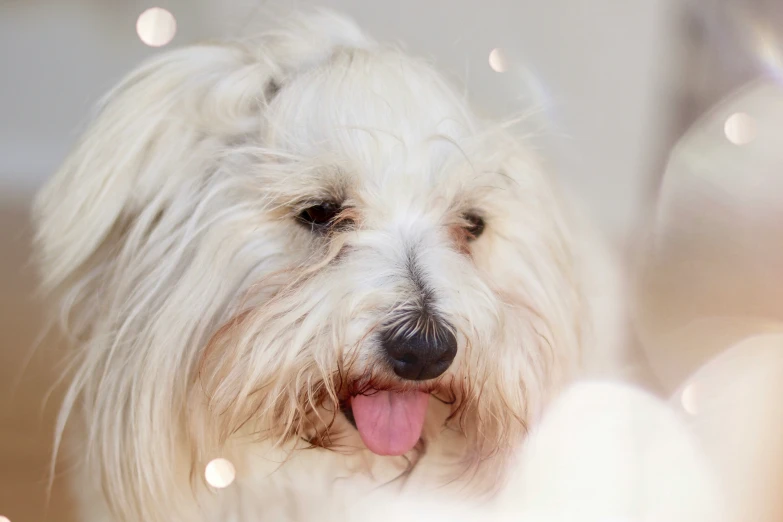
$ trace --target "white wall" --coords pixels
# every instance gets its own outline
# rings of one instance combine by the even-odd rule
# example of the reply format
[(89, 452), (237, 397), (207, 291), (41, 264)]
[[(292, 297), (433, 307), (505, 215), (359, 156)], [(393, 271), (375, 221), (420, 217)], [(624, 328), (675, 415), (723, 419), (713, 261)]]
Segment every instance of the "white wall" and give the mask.
[[(466, 81), (470, 96), (487, 112), (500, 117), (536, 109), (530, 125), (540, 135), (536, 143), (550, 148), (556, 169), (584, 196), (609, 231), (621, 233), (629, 229), (656, 163), (657, 146), (667, 125), (668, 53), (674, 27), (671, 0), (427, 0), (399, 0), (392, 2), (361, 0), (324, 0), (316, 2), (351, 14), (379, 39), (404, 42), (412, 52), (429, 56), (459, 81)], [(24, 196), (36, 188), (58, 166), (93, 101), (125, 72), (148, 55), (159, 51), (147, 48), (135, 36), (135, 20), (140, 12), (156, 3), (143, 0), (4, 0), (0, 11), (0, 189), (6, 197)], [(178, 17), (179, 32), (174, 45), (242, 29), (252, 17), (262, 18), (265, 7), (252, 0), (158, 0)], [(488, 68), (487, 55), (493, 47), (506, 47), (516, 66), (503, 75)], [(303, 5), (294, 0), (279, 4)]]

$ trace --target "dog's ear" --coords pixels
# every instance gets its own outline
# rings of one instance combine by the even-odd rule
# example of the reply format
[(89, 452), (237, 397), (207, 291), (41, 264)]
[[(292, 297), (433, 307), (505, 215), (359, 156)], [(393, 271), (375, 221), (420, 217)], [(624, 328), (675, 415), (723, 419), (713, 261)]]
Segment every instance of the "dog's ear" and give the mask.
[(114, 231), (133, 220), (135, 215), (155, 197), (159, 202), (178, 189), (179, 182), (209, 175), (215, 155), (242, 136), (261, 136), (262, 114), (269, 101), (291, 76), (325, 61), (340, 47), (368, 47), (371, 43), (351, 21), (325, 12), (319, 12), (306, 16), (291, 16), (281, 29), (251, 40), (200, 45), (161, 54), (135, 70), (106, 96), (95, 119), (60, 170), (39, 194), (34, 205), (34, 218), (37, 228), (36, 243), (46, 288), (56, 287), (81, 268)]

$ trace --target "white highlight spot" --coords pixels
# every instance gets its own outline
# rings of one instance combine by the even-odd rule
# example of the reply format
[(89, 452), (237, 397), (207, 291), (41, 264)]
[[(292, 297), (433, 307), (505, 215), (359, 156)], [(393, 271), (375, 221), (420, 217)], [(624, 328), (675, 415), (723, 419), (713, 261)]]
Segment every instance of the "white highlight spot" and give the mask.
[(139, 17), (136, 25), (137, 33), (142, 42), (151, 47), (161, 47), (170, 43), (176, 34), (177, 26), (175, 17), (168, 10), (158, 7), (153, 7), (143, 12)]
[(696, 394), (696, 387), (694, 383), (690, 383), (683, 390), (680, 398), (683, 409), (688, 413), (692, 415), (698, 415), (698, 406)]
[(745, 113), (735, 113), (728, 117), (724, 126), (724, 131), (727, 138), (732, 144), (739, 145), (744, 145), (753, 141), (756, 136), (756, 123), (754, 118)]
[(506, 56), (503, 50), (499, 48), (495, 48), (490, 52), (489, 57), (489, 64), (492, 69), (496, 72), (502, 73), (508, 71), (508, 61)]
[(236, 474), (235, 468), (231, 462), (223, 458), (217, 458), (208, 463), (205, 470), (205, 479), (210, 485), (216, 488), (224, 488), (229, 486), (234, 481)]
[(4, 516), (0, 516), (0, 522), (10, 522), (10, 519)]

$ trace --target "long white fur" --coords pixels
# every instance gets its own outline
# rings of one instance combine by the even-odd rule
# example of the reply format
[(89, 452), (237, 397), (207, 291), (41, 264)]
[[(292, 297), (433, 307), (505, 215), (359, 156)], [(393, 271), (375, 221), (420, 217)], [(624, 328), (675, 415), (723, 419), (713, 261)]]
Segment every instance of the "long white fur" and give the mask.
[[(477, 496), (500, 487), (510, 456), (553, 396), (592, 357), (597, 321), (588, 286), (592, 269), (580, 235), (546, 171), (509, 128), (475, 118), (463, 99), (426, 63), (371, 40), (350, 22), (325, 12), (291, 18), (281, 29), (250, 40), (203, 44), (160, 54), (134, 71), (107, 96), (82, 140), (36, 200), (37, 246), (44, 286), (57, 301), (62, 325), (75, 347), (74, 370), (59, 422), (57, 442), (74, 414), (72, 448), (80, 460), (84, 521), (302, 520), (323, 513), (325, 502), (349, 502), (362, 483), (370, 490), (405, 473), (409, 460), (371, 455), (336, 408), (342, 377), (358, 380), (375, 372), (373, 328), (415, 298), (406, 271), (412, 261), (436, 296), (436, 310), (458, 330), (459, 355), (442, 382), (451, 382), (462, 408), (455, 430), (443, 430), (452, 407), (432, 400), (425, 433), (428, 449), (401, 485), (421, 491), (456, 489)], [(324, 240), (306, 230), (293, 218), (305, 205), (337, 194), (357, 215), (355, 229)], [(214, 492), (202, 480), (205, 463), (218, 456), (229, 457), (238, 468), (238, 480), (228, 491)], [(462, 212), (477, 210), (486, 217), (486, 232), (464, 252), (449, 232), (460, 228)], [(615, 287), (594, 288), (609, 318), (615, 317)], [(341, 479), (351, 479), (349, 491), (338, 492)], [(304, 438), (329, 448), (309, 448)]]

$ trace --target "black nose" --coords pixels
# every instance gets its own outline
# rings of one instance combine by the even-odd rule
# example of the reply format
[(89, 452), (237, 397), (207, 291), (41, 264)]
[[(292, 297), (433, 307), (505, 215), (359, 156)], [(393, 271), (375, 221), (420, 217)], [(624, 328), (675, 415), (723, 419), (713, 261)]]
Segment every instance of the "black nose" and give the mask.
[(396, 375), (406, 380), (424, 380), (436, 378), (445, 372), (454, 360), (457, 352), (457, 339), (449, 326), (441, 322), (437, 322), (426, 328), (407, 327), (404, 325), (384, 330), (381, 336), (381, 344), (389, 357), (393, 369)]

